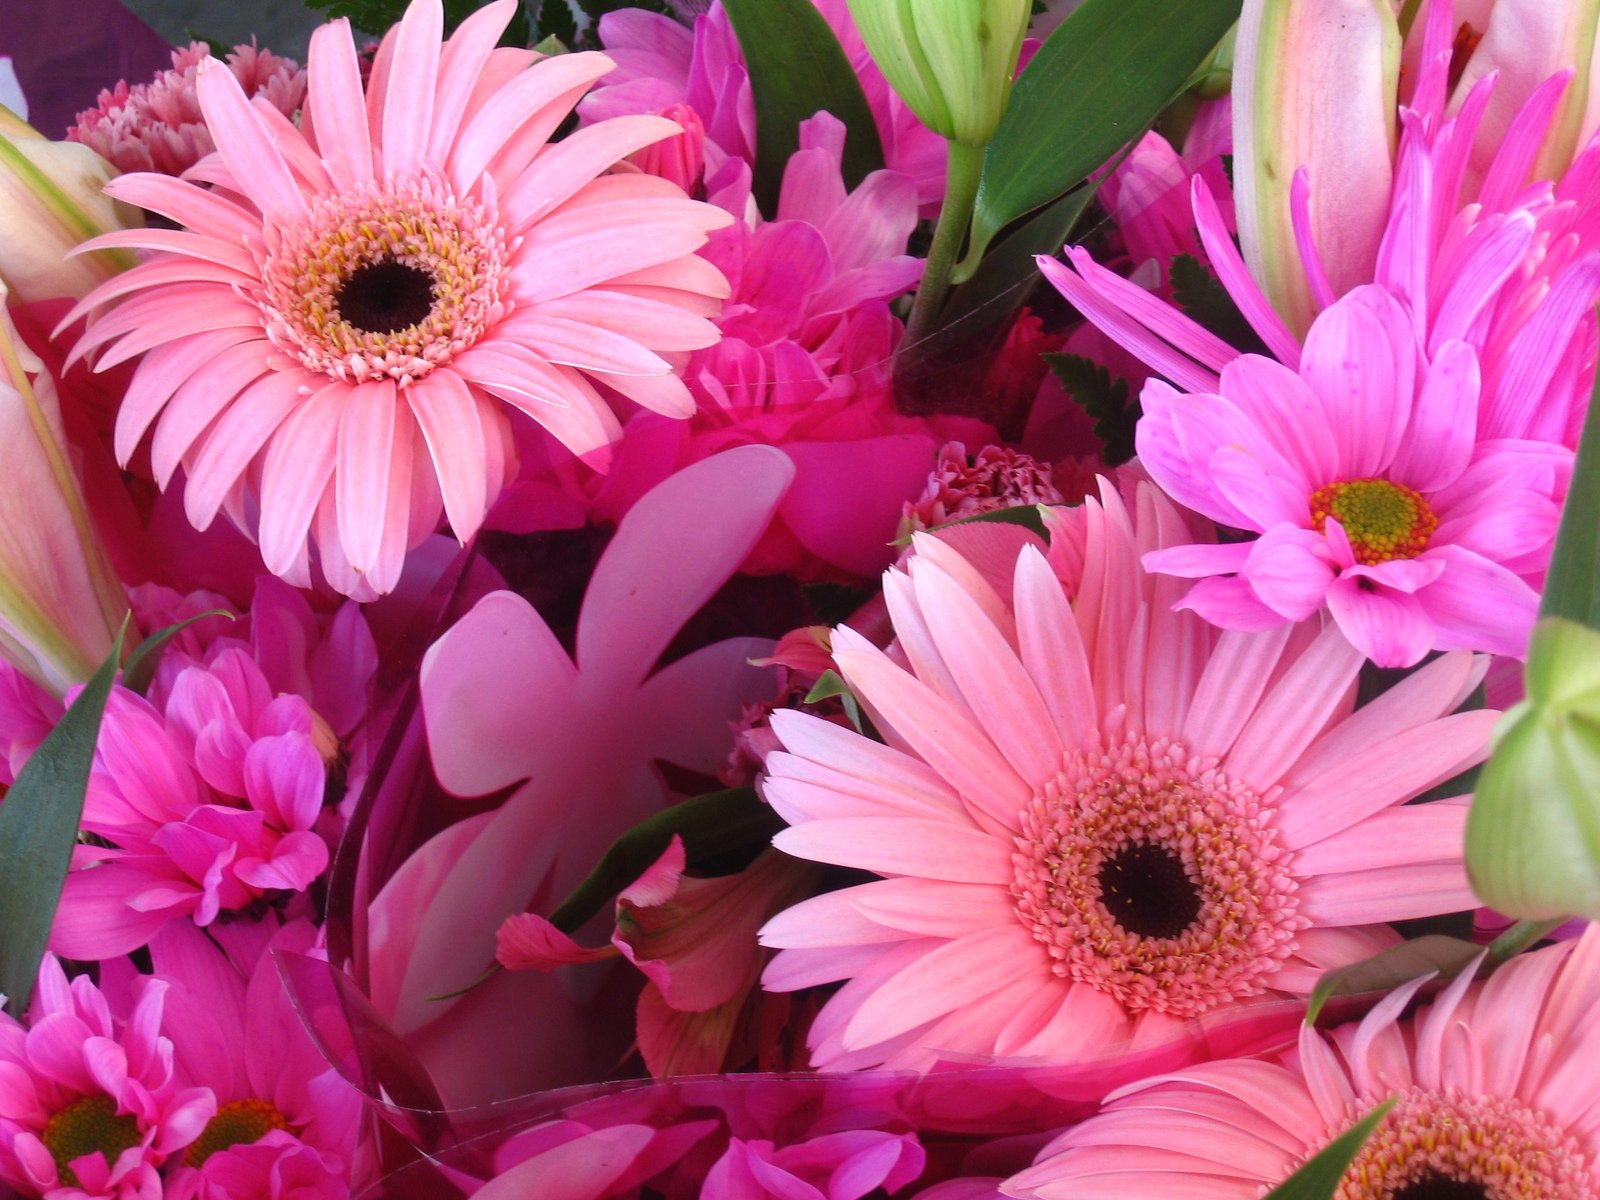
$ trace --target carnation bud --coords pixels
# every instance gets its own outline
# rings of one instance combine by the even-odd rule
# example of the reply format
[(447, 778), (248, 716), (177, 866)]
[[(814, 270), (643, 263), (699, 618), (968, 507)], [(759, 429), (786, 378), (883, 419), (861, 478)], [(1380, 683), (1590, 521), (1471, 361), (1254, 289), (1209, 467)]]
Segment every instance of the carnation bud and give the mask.
[(69, 142), (52, 142), (7, 110), (0, 108), (0, 226), (6, 233), (0, 240), (0, 278), (16, 301), (24, 304), (65, 297), (78, 299), (100, 283), (134, 263), (127, 251), (105, 251), (68, 258), (69, 252), (89, 237), (142, 223), (134, 211), (102, 194), (103, 185), (118, 172), (88, 147)]
[(1031, 8), (1027, 0), (849, 0), (849, 7), (865, 44), (885, 78), (923, 123), (948, 140), (981, 147), (992, 137), (1006, 106)]
[(1534, 631), (1525, 674), (1527, 699), (1508, 710), (1496, 731), (1494, 749), (1480, 776), (1467, 827), (1467, 863), (1475, 891), (1489, 906), (1514, 917), (1537, 920), (1576, 915), (1600, 919), (1600, 631), (1560, 618), (1541, 619)]

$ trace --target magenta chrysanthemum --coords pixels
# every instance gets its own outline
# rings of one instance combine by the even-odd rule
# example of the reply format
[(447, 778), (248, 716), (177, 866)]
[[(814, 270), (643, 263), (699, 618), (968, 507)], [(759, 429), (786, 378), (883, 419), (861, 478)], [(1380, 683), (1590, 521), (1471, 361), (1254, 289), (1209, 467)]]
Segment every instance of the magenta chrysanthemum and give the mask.
[(529, 415), (575, 453), (604, 468), (620, 426), (597, 384), (671, 417), (689, 415), (695, 404), (675, 371), (683, 352), (711, 345), (726, 280), (695, 252), (731, 217), (660, 178), (611, 168), (645, 146), (682, 133), (677, 123), (653, 115), (619, 118), (549, 141), (579, 98), (613, 63), (601, 54), (538, 55), (494, 46), (517, 6), (502, 0), (474, 14), (444, 46), (439, 0), (416, 0), (381, 48), (365, 96), (349, 24), (336, 21), (313, 36), (302, 129), (268, 106), (248, 102), (232, 73), (201, 64), (197, 97), (219, 151), (179, 181), (156, 175), (126, 175), (110, 186), (117, 198), (166, 215), (184, 228), (117, 233), (94, 243), (155, 251), (150, 260), (91, 293), (77, 311), (92, 315), (76, 354), (98, 353), (101, 368), (145, 354), (117, 416), (116, 452), (126, 462), (153, 423), (152, 466), (163, 487), (184, 467), (189, 520), (204, 529), (221, 509), (258, 537), (268, 568), (299, 585), (310, 583), (310, 542), (330, 583), (364, 600), (394, 588), (407, 549), (434, 530), (443, 514), (458, 538), (471, 537), (516, 465), (508, 408)]
[(1380, 1003), (1365, 1020), (1324, 1035), (1304, 1026), (1297, 1051), (1277, 1063), (1241, 1060), (1212, 1062), (1134, 1085), (1112, 1096), (1103, 1113), (1058, 1137), (1033, 1167), (1003, 1184), (1004, 1195), (1044, 1200), (1254, 1200), (1282, 1181), (1364, 1114), (1390, 1097), (1396, 1103), (1355, 1157), (1334, 1193), (1335, 1200), (1593, 1200), (1600, 1195), (1600, 1098), (1592, 1071), (1600, 1020), (1600, 934), (1590, 932), (1576, 942), (1559, 944), (1513, 960), (1484, 981), (1464, 974), (1408, 1022), (1399, 1019), (1424, 979), (1403, 987)]
[(1085, 1057), (1122, 1042), (1147, 1044), (1177, 1037), (1183, 1022), (1252, 996), (1305, 994), (1323, 969), (1350, 962), (1396, 940), (1382, 922), (1471, 906), (1461, 855), (1463, 802), (1405, 803), (1485, 754), (1491, 714), (1451, 714), (1483, 670), (1468, 654), (1446, 655), (1370, 706), (1351, 712), (1360, 655), (1333, 626), (1224, 634), (1172, 606), (1184, 585), (1141, 572), (1138, 554), (1185, 535), (1175, 509), (1149, 485), (1140, 489), (1138, 529), (1108, 484), (1102, 498), (1055, 520), (1049, 561), (1023, 535), (984, 525), (969, 558), (923, 533), (906, 568), (887, 572), (884, 591), (898, 640), (886, 654), (846, 627), (832, 638), (839, 669), (888, 745), (796, 711), (774, 712), (771, 725), (785, 750), (768, 755), (762, 793), (791, 826), (774, 843), (795, 856), (872, 871), (886, 878), (801, 902), (764, 927), (762, 942), (780, 949), (764, 979), (776, 991), (846, 980), (812, 1025), (810, 1045), (817, 1068), (929, 1067), (943, 1056)]

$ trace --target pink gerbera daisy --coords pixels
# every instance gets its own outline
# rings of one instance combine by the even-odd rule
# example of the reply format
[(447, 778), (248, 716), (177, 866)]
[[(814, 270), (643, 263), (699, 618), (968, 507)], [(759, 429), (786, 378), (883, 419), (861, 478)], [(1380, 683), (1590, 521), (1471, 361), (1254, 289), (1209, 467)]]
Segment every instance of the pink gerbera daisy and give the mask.
[(1477, 436), (1481, 376), (1477, 355), (1465, 341), (1446, 341), (1430, 361), (1420, 356), (1407, 311), (1385, 291), (1366, 285), (1347, 294), (1315, 319), (1296, 372), (1264, 355), (1242, 355), (1224, 366), (1215, 391), (1185, 394), (1154, 378), (1145, 385), (1136, 440), (1141, 463), (1170, 495), (1223, 525), (1262, 535), (1251, 541), (1170, 548), (1148, 556), (1149, 569), (1202, 579), (1181, 602), (1224, 628), (1258, 628), (1305, 619), (1325, 606), (1353, 644), (1382, 667), (1410, 667), (1431, 650), (1466, 649), (1521, 656), (1539, 604), (1535, 588), (1553, 541), (1573, 457), (1560, 443)]
[(1325, 1035), (1303, 1026), (1298, 1049), (1278, 1063), (1243, 1060), (1214, 1061), (1113, 1093), (1104, 1112), (1061, 1135), (1034, 1166), (1003, 1185), (1004, 1195), (1058, 1200), (1256, 1200), (1386, 1098), (1396, 1102), (1341, 1179), (1334, 1200), (1591, 1200), (1600, 1195), (1600, 1095), (1593, 1064), (1600, 1049), (1600, 931), (1517, 958), (1483, 981), (1464, 974), (1410, 1021), (1399, 1019), (1424, 979), (1398, 989), (1360, 1022)]
[(682, 132), (675, 122), (651, 115), (604, 121), (555, 143), (550, 140), (581, 95), (613, 65), (603, 54), (537, 55), (494, 48), (516, 0), (488, 4), (442, 46), (440, 0), (416, 0), (382, 45), (365, 96), (348, 23), (335, 21), (312, 37), (303, 130), (267, 105), (248, 102), (232, 73), (209, 61), (199, 69), (198, 100), (219, 151), (181, 181), (150, 174), (123, 176), (110, 188), (117, 198), (164, 214), (184, 229), (119, 232), (103, 243), (156, 251), (151, 260), (90, 293), (79, 310), (94, 314), (76, 354), (99, 351), (102, 368), (146, 352), (118, 415), (116, 450), (125, 462), (153, 422), (152, 465), (163, 487), (185, 466), (187, 515), (203, 529), (221, 508), (258, 536), (268, 568), (297, 584), (310, 583), (308, 541), (314, 538), (329, 582), (363, 599), (394, 588), (406, 550), (434, 530), (442, 511), (458, 538), (473, 535), (515, 463), (507, 408), (528, 414), (574, 452), (603, 467), (620, 426), (595, 384), (609, 384), (644, 406), (677, 417), (694, 411), (671, 356), (714, 343), (724, 278), (695, 252), (730, 216), (657, 177), (610, 168), (644, 146)]
[(898, 647), (886, 654), (846, 627), (833, 635), (838, 666), (888, 745), (798, 712), (774, 712), (772, 725), (786, 752), (769, 754), (763, 795), (791, 825), (774, 843), (795, 856), (876, 872), (886, 878), (804, 901), (764, 927), (762, 942), (780, 948), (763, 981), (781, 991), (846, 980), (813, 1023), (809, 1042), (817, 1068), (929, 1067), (942, 1057), (1012, 1055), (1073, 1061), (1121, 1043), (1149, 1045), (1177, 1038), (1184, 1022), (1250, 996), (1305, 994), (1323, 970), (1359, 959), (1398, 939), (1382, 922), (1471, 907), (1461, 855), (1464, 800), (1409, 806), (1407, 801), (1484, 756), (1493, 713), (1451, 713), (1482, 673), (1470, 655), (1446, 655), (1365, 708), (1351, 712), (1361, 656), (1333, 626), (1222, 634), (1172, 605), (1183, 585), (1141, 572), (1138, 553), (1182, 535), (1177, 511), (1147, 483), (1139, 489), (1137, 529), (1113, 489), (1059, 520), (1050, 551), (1066, 584), (1035, 545), (967, 558), (925, 533), (907, 567), (884, 576)]

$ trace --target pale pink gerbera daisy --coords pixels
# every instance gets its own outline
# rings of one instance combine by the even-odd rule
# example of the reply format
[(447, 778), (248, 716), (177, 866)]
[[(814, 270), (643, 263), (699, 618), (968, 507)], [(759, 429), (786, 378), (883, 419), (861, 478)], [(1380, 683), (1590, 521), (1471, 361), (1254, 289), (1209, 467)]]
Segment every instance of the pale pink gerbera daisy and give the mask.
[(1389, 1097), (1396, 1101), (1340, 1181), (1334, 1200), (1593, 1200), (1600, 1195), (1600, 1079), (1594, 1068), (1600, 1048), (1600, 931), (1517, 958), (1483, 981), (1464, 974), (1410, 1021), (1399, 1020), (1423, 980), (1398, 989), (1360, 1022), (1324, 1035), (1304, 1026), (1298, 1048), (1277, 1064), (1244, 1059), (1210, 1062), (1113, 1093), (1104, 1112), (1061, 1135), (1033, 1167), (1003, 1184), (1003, 1195), (1048, 1200), (1256, 1200), (1360, 1118)]
[(150, 174), (120, 177), (115, 197), (166, 215), (186, 228), (115, 233), (110, 242), (157, 252), (152, 259), (91, 293), (80, 308), (94, 314), (76, 354), (99, 351), (101, 368), (145, 354), (118, 415), (116, 448), (126, 462), (153, 421), (152, 466), (163, 487), (183, 465), (187, 514), (202, 529), (223, 509), (258, 536), (268, 568), (298, 584), (309, 583), (308, 537), (315, 539), (327, 579), (343, 592), (365, 599), (394, 587), (407, 549), (435, 530), (442, 510), (458, 538), (473, 535), (515, 463), (507, 408), (527, 413), (574, 452), (603, 468), (619, 425), (596, 383), (667, 415), (686, 416), (694, 406), (669, 357), (714, 343), (724, 277), (694, 253), (730, 216), (640, 172), (607, 173), (625, 156), (682, 129), (655, 115), (620, 118), (550, 142), (576, 101), (613, 63), (598, 53), (538, 57), (494, 47), (517, 4), (501, 0), (475, 13), (443, 47), (440, 0), (416, 0), (382, 45), (364, 98), (349, 24), (337, 21), (314, 34), (302, 130), (267, 105), (247, 101), (231, 71), (203, 63), (196, 92), (219, 153), (190, 172), (190, 183)]
[(886, 878), (805, 901), (769, 922), (761, 940), (782, 949), (764, 975), (766, 987), (783, 991), (846, 979), (810, 1029), (812, 1061), (817, 1068), (929, 1067), (942, 1057), (1001, 1055), (1080, 1060), (1119, 1044), (1150, 1045), (1177, 1039), (1184, 1022), (1248, 997), (1305, 994), (1323, 970), (1359, 959), (1398, 939), (1382, 922), (1472, 906), (1461, 858), (1464, 799), (1410, 806), (1405, 802), (1485, 755), (1492, 713), (1450, 714), (1481, 676), (1482, 663), (1465, 654), (1446, 655), (1365, 708), (1351, 712), (1361, 656), (1333, 626), (1222, 634), (1172, 605), (1183, 585), (1141, 572), (1138, 553), (1182, 534), (1176, 510), (1147, 483), (1140, 490), (1138, 530), (1112, 488), (1060, 520), (1050, 551), (1067, 583), (1034, 545), (966, 557), (922, 533), (906, 570), (888, 571), (884, 590), (899, 642), (886, 654), (846, 627), (832, 641), (841, 672), (889, 745), (794, 711), (773, 713), (773, 729), (787, 752), (769, 754), (763, 795), (791, 825), (774, 844), (800, 857), (877, 872)]

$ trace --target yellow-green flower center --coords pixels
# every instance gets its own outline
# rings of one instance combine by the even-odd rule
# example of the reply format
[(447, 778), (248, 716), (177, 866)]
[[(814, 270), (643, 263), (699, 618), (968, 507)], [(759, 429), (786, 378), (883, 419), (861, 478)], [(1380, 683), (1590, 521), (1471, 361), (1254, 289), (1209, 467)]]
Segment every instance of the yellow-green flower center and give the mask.
[(1368, 566), (1418, 555), (1426, 548), (1439, 522), (1424, 496), (1409, 487), (1382, 479), (1364, 479), (1330, 484), (1317, 490), (1310, 499), (1312, 529), (1322, 533), (1329, 518), (1336, 520), (1345, 532), (1357, 561)]
[(107, 1166), (112, 1166), (123, 1151), (141, 1145), (142, 1138), (136, 1117), (131, 1114), (118, 1114), (115, 1100), (106, 1095), (92, 1095), (76, 1101), (51, 1116), (40, 1137), (55, 1162), (61, 1182), (68, 1187), (78, 1187), (79, 1183), (69, 1164), (76, 1159), (98, 1152), (104, 1156)]
[(213, 1154), (235, 1145), (255, 1143), (272, 1130), (288, 1130), (288, 1122), (275, 1106), (263, 1100), (251, 1098), (222, 1105), (187, 1151), (184, 1160), (189, 1167), (200, 1167)]

